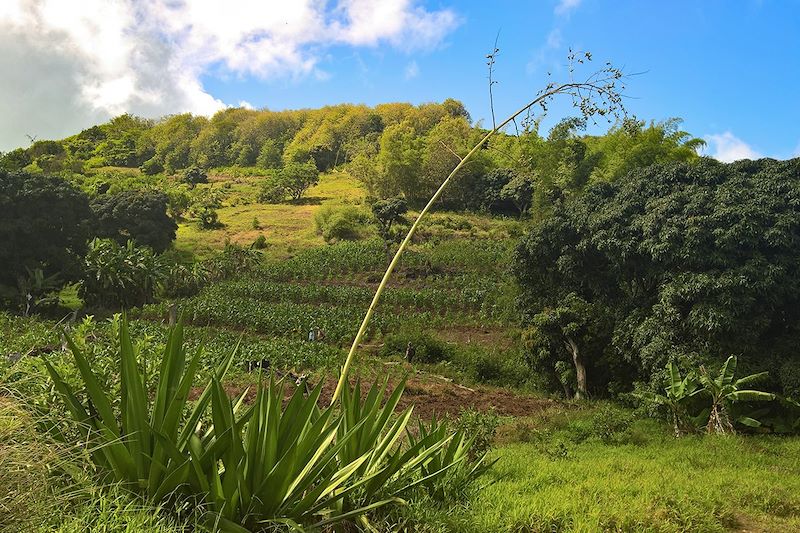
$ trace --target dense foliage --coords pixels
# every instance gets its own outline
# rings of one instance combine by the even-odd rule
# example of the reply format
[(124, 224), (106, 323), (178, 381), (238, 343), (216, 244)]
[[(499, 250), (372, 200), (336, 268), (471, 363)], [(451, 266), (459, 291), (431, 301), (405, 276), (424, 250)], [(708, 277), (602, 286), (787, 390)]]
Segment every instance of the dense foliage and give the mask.
[[(370, 196), (380, 200), (399, 196), (416, 208), (428, 198), (459, 161), (487, 130), (472, 122), (462, 104), (450, 98), (441, 103), (414, 105), (397, 103), (372, 106), (343, 104), (311, 110), (282, 111), (226, 109), (209, 118), (187, 114), (173, 115), (154, 122), (124, 115), (60, 141), (38, 141), (28, 148), (14, 150), (0, 156), (0, 168), (59, 173), (71, 177), (109, 173), (108, 166), (140, 169), (145, 176), (179, 175), (190, 187), (206, 182), (209, 169), (232, 168), (234, 174), (269, 176), (262, 184), (259, 196), (261, 202), (277, 203), (287, 199), (298, 200), (318, 178), (318, 173), (342, 167), (365, 185)], [(584, 135), (585, 119), (570, 118), (559, 123), (546, 135), (540, 133), (538, 122), (531, 122), (523, 129), (500, 133), (472, 157), (440, 198), (447, 208), (478, 210), (499, 214), (523, 215), (533, 206), (548, 209), (554, 202), (579, 192), (591, 182), (616, 180), (633, 169), (661, 162), (697, 160), (696, 148), (704, 143), (681, 130), (678, 118), (650, 124), (632, 119), (620, 122), (603, 135)], [(87, 184), (100, 192), (118, 192), (114, 180)]]
[(619, 181), (588, 186), (584, 194), (562, 203), (534, 226), (517, 250), (514, 269), (523, 290), (521, 302), (525, 312), (531, 363), (548, 374), (554, 387), (563, 381), (563, 361), (573, 367), (578, 376), (568, 379), (579, 391), (601, 393), (624, 390), (636, 379), (650, 380), (658, 375), (668, 359), (685, 359), (691, 366), (736, 355), (745, 371), (770, 370), (771, 389), (781, 390), (780, 377), (797, 364), (796, 346), (800, 343), (800, 239), (800, 160), (762, 160), (726, 164), (707, 159), (695, 164), (667, 164), (638, 169)]
[(164, 252), (175, 238), (177, 225), (167, 214), (168, 197), (162, 192), (128, 190), (115, 194), (104, 194), (93, 199), (91, 204), (95, 217), (95, 234), (102, 238), (111, 238), (124, 245), (129, 239), (141, 245), (149, 246), (158, 252)]
[(78, 278), (80, 271), (80, 261), (85, 251), (90, 232), (91, 213), (87, 196), (70, 184), (58, 178), (0, 171), (0, 255), (0, 290), (9, 291), (17, 287), (22, 278), (27, 278), (32, 270), (40, 269), (46, 276), (59, 275), (65, 280)]

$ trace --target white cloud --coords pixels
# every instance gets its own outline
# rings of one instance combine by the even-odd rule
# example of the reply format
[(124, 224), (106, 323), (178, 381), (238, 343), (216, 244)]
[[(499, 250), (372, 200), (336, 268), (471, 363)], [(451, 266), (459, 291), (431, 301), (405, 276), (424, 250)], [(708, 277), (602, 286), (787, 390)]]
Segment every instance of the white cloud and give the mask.
[(798, 141), (798, 143), (793, 152), (792, 157), (800, 157), (800, 141)]
[(742, 140), (738, 138), (729, 131), (719, 134), (705, 135), (704, 138), (707, 142), (707, 146), (703, 151), (704, 155), (708, 155), (722, 162), (731, 162), (743, 159), (756, 159), (763, 156)]
[(582, 0), (559, 0), (556, 6), (554, 11), (556, 15), (566, 15), (576, 9), (580, 5)]
[(237, 106), (236, 107), (242, 108), (250, 110), (254, 110), (256, 108), (251, 103), (246, 100), (240, 100)]
[(561, 47), (562, 41), (561, 31), (560, 28), (554, 28), (548, 35), (546, 42), (546, 47), (552, 49), (557, 49)]
[(450, 9), (426, 10), (415, 0), (339, 0), (333, 4), (318, 0), (265, 1), (261, 0), (43, 0), (1, 0), (0, 9), (0, 67), (4, 78), (0, 86), (0, 114), (4, 119), (0, 134), (0, 150), (23, 144), (25, 132), (53, 139), (125, 111), (148, 116), (187, 111), (209, 114), (227, 105), (207, 92), (201, 82), (202, 76), (217, 73), (264, 78), (311, 76), (319, 80), (330, 76), (317, 65), (329, 46), (375, 47), (384, 44), (406, 51), (435, 48), (460, 22), (456, 14)]
[(417, 62), (414, 60), (407, 65), (405, 69), (404, 76), (406, 80), (410, 80), (417, 77), (419, 74), (419, 68)]

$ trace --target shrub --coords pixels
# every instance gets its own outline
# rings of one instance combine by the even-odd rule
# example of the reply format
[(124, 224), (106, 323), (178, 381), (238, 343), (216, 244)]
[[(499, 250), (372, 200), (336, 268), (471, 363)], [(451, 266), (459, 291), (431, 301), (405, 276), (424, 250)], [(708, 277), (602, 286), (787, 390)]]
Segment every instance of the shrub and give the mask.
[(203, 230), (217, 229), (222, 226), (218, 218), (218, 214), (216, 210), (210, 207), (206, 207), (197, 213), (198, 223), (198, 227)]
[(261, 250), (267, 248), (268, 244), (266, 237), (261, 233), (254, 241), (251, 246), (254, 250)]
[(427, 332), (414, 331), (403, 333), (391, 334), (386, 337), (381, 353), (383, 357), (398, 355), (406, 356), (412, 353), (410, 363), (424, 363), (433, 364), (448, 360), (451, 358), (451, 348), (444, 342)]
[(605, 444), (610, 444), (623, 438), (628, 432), (634, 420), (634, 416), (631, 412), (608, 405), (604, 405), (591, 417), (591, 424), (592, 434), (597, 437)]
[(324, 205), (315, 213), (315, 225), (318, 233), (322, 235), (326, 242), (331, 243), (343, 240), (359, 240), (363, 235), (364, 229), (369, 220), (369, 218), (365, 211), (354, 206), (338, 206)]
[(198, 167), (192, 167), (184, 171), (183, 177), (183, 181), (191, 187), (195, 186), (202, 183), (208, 183), (208, 179), (207, 175), (203, 170)]
[(144, 162), (140, 167), (141, 172), (146, 175), (154, 175), (164, 171), (164, 167), (158, 159), (154, 157)]
[(285, 188), (280, 176), (277, 172), (273, 171), (261, 184), (258, 197), (259, 202), (272, 204), (284, 201), (286, 194)]
[(484, 412), (470, 408), (463, 411), (455, 422), (456, 429), (471, 437), (473, 440), (470, 459), (474, 459), (487, 453), (492, 449), (495, 436), (500, 420), (494, 409)]

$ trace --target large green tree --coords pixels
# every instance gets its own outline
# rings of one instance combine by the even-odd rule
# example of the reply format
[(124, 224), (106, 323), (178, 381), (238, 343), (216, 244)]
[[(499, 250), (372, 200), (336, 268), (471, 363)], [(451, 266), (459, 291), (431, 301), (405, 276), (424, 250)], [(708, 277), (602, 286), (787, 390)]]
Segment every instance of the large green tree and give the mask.
[(775, 389), (786, 361), (795, 360), (800, 333), (800, 159), (782, 162), (767, 159), (726, 164), (704, 159), (695, 164), (673, 163), (642, 168), (612, 183), (591, 184), (584, 194), (568, 200), (537, 223), (518, 248), (514, 270), (522, 288), (521, 305), (529, 322), (539, 314), (562, 304), (569, 293), (603, 310), (613, 323), (613, 333), (604, 344), (609, 379), (595, 384), (599, 387), (626, 386), (625, 365), (632, 365), (640, 379), (650, 380), (670, 359), (687, 358), (695, 362), (720, 361), (735, 354), (746, 371), (770, 370)]
[(29, 271), (41, 269), (47, 276), (57, 274), (64, 280), (78, 278), (80, 260), (85, 252), (89, 233), (91, 214), (88, 197), (81, 191), (63, 179), (22, 173), (10, 173), (0, 170), (0, 285), (7, 287), (16, 287), (21, 276), (27, 276)]
[(177, 223), (167, 215), (167, 209), (169, 200), (166, 194), (155, 191), (141, 191), (129, 190), (118, 193), (101, 195), (92, 200), (91, 207), (95, 217), (95, 235), (101, 238), (110, 238), (125, 246), (128, 240), (133, 240), (139, 245), (151, 246), (155, 252), (164, 252), (176, 237)]

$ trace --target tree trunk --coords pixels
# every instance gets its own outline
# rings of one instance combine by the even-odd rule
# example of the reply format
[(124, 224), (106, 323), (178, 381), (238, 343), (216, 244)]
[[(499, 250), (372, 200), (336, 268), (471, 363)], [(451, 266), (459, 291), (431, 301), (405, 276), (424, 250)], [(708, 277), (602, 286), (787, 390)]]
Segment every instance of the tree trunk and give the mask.
[(169, 306), (168, 323), (169, 327), (175, 326), (177, 321), (177, 304), (173, 303)]
[(576, 372), (576, 384), (577, 384), (575, 396), (576, 399), (583, 399), (588, 397), (587, 384), (587, 377), (586, 368), (580, 355), (578, 346), (572, 338), (566, 336), (565, 344), (572, 357)]

